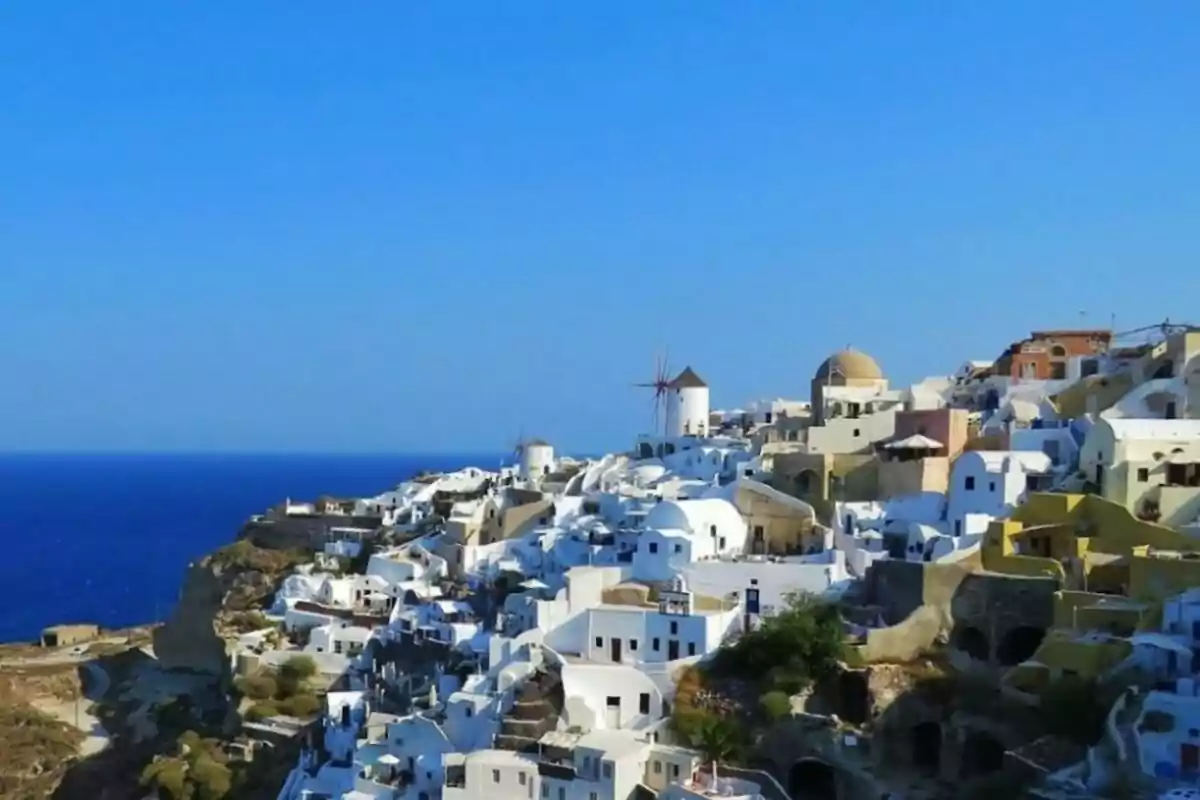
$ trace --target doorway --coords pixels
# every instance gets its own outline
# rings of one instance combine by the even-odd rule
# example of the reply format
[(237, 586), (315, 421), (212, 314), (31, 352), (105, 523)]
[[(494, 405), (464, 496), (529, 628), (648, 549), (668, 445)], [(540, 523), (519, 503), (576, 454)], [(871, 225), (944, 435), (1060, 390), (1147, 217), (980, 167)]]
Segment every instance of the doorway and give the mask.
[(611, 637), (610, 641), (611, 653), (611, 658), (614, 663), (621, 663), (622, 647), (622, 640), (618, 637)]
[(673, 661), (679, 658), (679, 640), (670, 639), (668, 642), (668, 660)]
[(796, 800), (837, 800), (838, 796), (836, 784), (836, 778), (833, 768), (827, 763), (813, 759), (805, 759), (795, 763), (790, 769), (788, 785), (790, 796)]

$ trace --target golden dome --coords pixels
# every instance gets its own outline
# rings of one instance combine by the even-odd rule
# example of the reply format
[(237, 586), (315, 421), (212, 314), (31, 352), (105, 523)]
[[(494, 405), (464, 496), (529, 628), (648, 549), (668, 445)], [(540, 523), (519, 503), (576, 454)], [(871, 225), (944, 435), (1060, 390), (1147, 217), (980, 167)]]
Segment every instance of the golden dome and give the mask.
[(853, 349), (846, 349), (831, 356), (822, 363), (814, 376), (813, 381), (823, 382), (839, 378), (843, 380), (880, 380), (884, 378), (882, 371), (876, 361), (868, 355)]

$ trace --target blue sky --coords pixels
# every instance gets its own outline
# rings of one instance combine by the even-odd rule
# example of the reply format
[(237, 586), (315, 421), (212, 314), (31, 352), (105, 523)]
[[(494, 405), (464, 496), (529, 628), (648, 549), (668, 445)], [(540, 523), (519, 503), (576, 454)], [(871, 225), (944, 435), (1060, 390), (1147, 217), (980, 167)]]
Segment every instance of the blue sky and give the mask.
[(89, 2), (3, 4), (0, 15), (0, 449), (488, 450), (505, 445), (522, 427), (576, 451), (618, 448), (649, 423), (649, 401), (629, 385), (650, 375), (656, 350), (667, 345), (677, 367), (689, 362), (712, 384), (715, 404), (734, 405), (754, 396), (803, 396), (818, 361), (848, 343), (873, 354), (896, 380), (909, 381), (996, 353), (1032, 328), (1106, 323), (1115, 311), (1118, 328), (1192, 316), (1200, 287), (1200, 110), (1199, 5), (1190, 2), (804, 3), (677, 1), (411, 3), (243, 2)]

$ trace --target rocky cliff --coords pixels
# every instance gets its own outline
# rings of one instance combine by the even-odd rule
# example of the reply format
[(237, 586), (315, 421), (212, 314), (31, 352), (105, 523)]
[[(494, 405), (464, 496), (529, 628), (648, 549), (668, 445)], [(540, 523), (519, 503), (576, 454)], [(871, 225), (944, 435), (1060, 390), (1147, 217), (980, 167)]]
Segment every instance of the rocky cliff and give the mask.
[(219, 634), (221, 615), (260, 607), (268, 602), (281, 581), (299, 564), (307, 560), (309, 554), (298, 550), (276, 550), (258, 547), (246, 540), (240, 540), (213, 553), (189, 567), (179, 601), (168, 621), (154, 632), (154, 652), (164, 669), (207, 673), (224, 677), (230, 668), (224, 641)]

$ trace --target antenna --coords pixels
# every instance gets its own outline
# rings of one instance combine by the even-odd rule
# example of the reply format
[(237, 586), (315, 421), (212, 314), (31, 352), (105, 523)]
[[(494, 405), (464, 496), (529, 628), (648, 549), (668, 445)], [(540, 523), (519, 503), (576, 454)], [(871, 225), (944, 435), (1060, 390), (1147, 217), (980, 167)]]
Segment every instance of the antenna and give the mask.
[(662, 408), (663, 428), (664, 438), (666, 434), (666, 393), (670, 385), (670, 374), (666, 348), (656, 359), (654, 376), (650, 382), (637, 383), (633, 384), (635, 388), (651, 388), (655, 390), (652, 399), (653, 408), (652, 415), (653, 420), (652, 431), (657, 432), (660, 413), (660, 404)]

